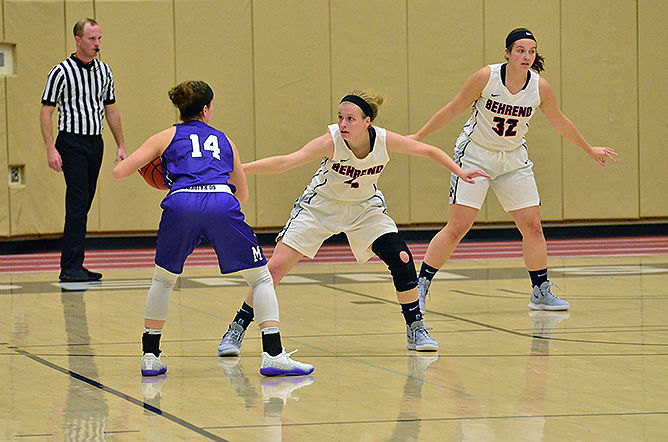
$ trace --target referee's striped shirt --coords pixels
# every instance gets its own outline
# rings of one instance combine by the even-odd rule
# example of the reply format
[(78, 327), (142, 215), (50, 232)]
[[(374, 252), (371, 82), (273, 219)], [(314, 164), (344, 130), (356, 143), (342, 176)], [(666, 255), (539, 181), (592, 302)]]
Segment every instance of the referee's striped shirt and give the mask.
[(56, 65), (49, 73), (42, 99), (42, 104), (53, 106), (58, 106), (58, 125), (59, 131), (83, 135), (101, 135), (103, 127), (104, 106), (115, 103), (115, 98), (113, 76), (110, 68), (106, 63), (94, 58), (91, 63), (85, 64), (73, 55), (69, 58)]

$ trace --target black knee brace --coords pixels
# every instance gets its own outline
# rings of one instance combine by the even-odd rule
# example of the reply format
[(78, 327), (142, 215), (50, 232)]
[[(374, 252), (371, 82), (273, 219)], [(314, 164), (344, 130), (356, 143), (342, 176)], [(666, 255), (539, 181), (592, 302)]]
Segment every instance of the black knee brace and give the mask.
[[(403, 292), (417, 287), (417, 276), (413, 260), (412, 255), (405, 242), (397, 232), (383, 234), (372, 243), (372, 251), (382, 260), (387, 264), (393, 278), (395, 287), (398, 292)], [(408, 258), (408, 262), (404, 262), (400, 256), (401, 252), (406, 252)]]

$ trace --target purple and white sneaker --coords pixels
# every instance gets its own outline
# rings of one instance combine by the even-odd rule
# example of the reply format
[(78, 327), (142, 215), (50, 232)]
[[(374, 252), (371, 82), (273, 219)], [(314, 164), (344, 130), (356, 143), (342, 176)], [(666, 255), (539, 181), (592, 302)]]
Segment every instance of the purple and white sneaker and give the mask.
[(291, 359), (290, 356), (298, 350), (286, 354), (284, 347), (282, 353), (276, 356), (271, 356), (265, 352), (262, 353), (262, 361), (260, 371), (261, 374), (267, 376), (291, 376), (308, 375), (314, 371), (313, 365), (302, 363)]
[(141, 361), (141, 370), (142, 376), (157, 376), (163, 374), (167, 371), (167, 367), (165, 363), (161, 361), (162, 352), (157, 358), (153, 353), (147, 353), (142, 356)]

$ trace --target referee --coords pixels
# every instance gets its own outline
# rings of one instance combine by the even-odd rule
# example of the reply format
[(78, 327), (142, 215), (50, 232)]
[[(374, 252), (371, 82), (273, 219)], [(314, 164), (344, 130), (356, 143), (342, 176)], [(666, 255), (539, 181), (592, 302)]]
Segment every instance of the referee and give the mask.
[[(64, 234), (62, 246), (60, 280), (64, 282), (95, 281), (103, 277), (100, 273), (89, 271), (83, 267), (87, 218), (95, 193), (103, 155), (102, 128), (105, 115), (117, 145), (116, 163), (126, 158), (119, 112), (116, 106), (113, 77), (110, 67), (96, 58), (99, 51), (102, 34), (99, 25), (88, 17), (76, 23), (73, 30), (77, 49), (75, 53), (52, 68), (48, 76), (41, 102), (40, 125), (47, 153), (48, 164), (51, 169), (63, 173), (66, 185)], [(58, 105), (58, 135), (54, 144), (52, 122), (52, 114)]]

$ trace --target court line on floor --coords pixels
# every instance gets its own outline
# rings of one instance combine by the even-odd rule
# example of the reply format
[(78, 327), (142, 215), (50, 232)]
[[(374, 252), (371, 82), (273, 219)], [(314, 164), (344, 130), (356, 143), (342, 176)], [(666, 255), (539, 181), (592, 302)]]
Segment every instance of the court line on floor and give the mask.
[[(469, 394), (449, 387), (445, 385), (440, 384), (416, 377), (384, 367), (380, 366), (348, 356), (340, 355), (319, 347), (308, 344), (290, 337), (282, 336), (283, 340), (292, 342), (324, 353), (328, 353), (333, 355), (336, 357), (341, 357), (368, 366), (402, 376), (403, 377), (412, 378), (427, 384), (440, 388), (442, 388), (455, 393), (466, 396), (470, 396)], [(203, 311), (199, 309), (178, 303), (174, 303), (181, 307), (226, 321), (227, 319), (215, 314)]]
[[(550, 352), (549, 357), (610, 357), (614, 358), (627, 357), (667, 357), (668, 353), (554, 353)], [(464, 353), (437, 353), (439, 358), (448, 358), (452, 359), (459, 358), (523, 358), (530, 356), (525, 352), (521, 353), (500, 353), (496, 354), (488, 353), (478, 353), (474, 354)], [(93, 357), (97, 359), (104, 359), (125, 358), (136, 359), (137, 355), (94, 354), (46, 353), (30, 353), (38, 357)], [(357, 355), (348, 355), (348, 357), (363, 358), (396, 359), (402, 359), (406, 357), (406, 354), (361, 354)], [(216, 359), (223, 358), (216, 354), (196, 355), (176, 355), (170, 352), (169, 359), (206, 358)], [(326, 358), (339, 358), (341, 355), (329, 353), (331, 355), (312, 355), (312, 357), (321, 359)], [(15, 356), (16, 352), (0, 352), (0, 356)], [(243, 355), (238, 358), (257, 358), (257, 356)]]
[[(646, 412), (628, 412), (606, 413), (584, 413), (562, 414), (545, 414), (523, 415), (483, 416), (472, 416), (429, 418), (418, 417), (407, 419), (388, 419), (370, 420), (327, 422), (280, 423), (280, 427), (305, 427), (310, 426), (343, 425), (378, 424), (391, 423), (414, 422), (441, 422), (467, 420), (493, 420), (551, 418), (603, 417), (616, 416), (645, 416), (668, 415), (668, 411), (648, 411)], [(205, 427), (211, 429), (222, 429), (258, 428), (273, 427), (278, 425), (266, 425), (223, 426), (209, 427)]]
[[(603, 341), (553, 337), (548, 337), (527, 333), (477, 321), (459, 316), (431, 310), (427, 310), (427, 312), (438, 316), (468, 323), (518, 336), (539, 339), (543, 339), (555, 341), (574, 342), (582, 343), (599, 344), (629, 345), (642, 346), (651, 346), (668, 347), (668, 343), (649, 343), (627, 342)], [(323, 287), (367, 298), (381, 301), (388, 304), (399, 305), (397, 301), (392, 301), (376, 296), (358, 292), (348, 289), (327, 284), (317, 284)]]
[(135, 405), (165, 418), (185, 428), (211, 440), (222, 441), (227, 441), (227, 440), (170, 413), (166, 412), (143, 401), (137, 399), (124, 393), (78, 373), (65, 368), (17, 347), (11, 346), (7, 348), (14, 350), (17, 353), (45, 366), (62, 373), (87, 384)]

